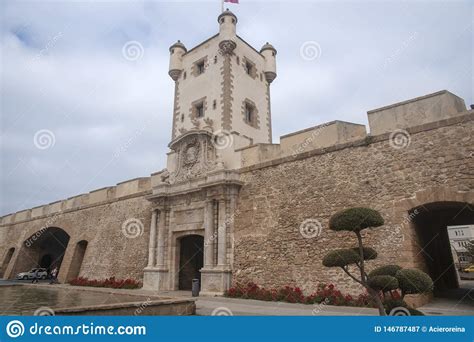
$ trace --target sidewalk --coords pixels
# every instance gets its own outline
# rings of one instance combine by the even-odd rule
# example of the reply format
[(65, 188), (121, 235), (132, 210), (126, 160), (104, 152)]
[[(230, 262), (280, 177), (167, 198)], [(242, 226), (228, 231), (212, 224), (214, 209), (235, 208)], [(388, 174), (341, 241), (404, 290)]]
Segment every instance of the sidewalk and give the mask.
[(474, 316), (474, 305), (470, 302), (466, 302), (461, 303), (457, 300), (442, 298), (435, 298), (433, 301), (418, 309), (427, 315), (432, 316), (446, 315), (453, 316)]
[[(378, 310), (371, 308), (352, 307), (340, 306), (335, 306), (320, 304), (311, 305), (287, 303), (283, 302), (272, 302), (244, 299), (220, 297), (191, 297), (191, 291), (164, 291), (160, 292), (137, 289), (132, 290), (104, 288), (97, 288), (74, 286), (66, 284), (59, 284), (55, 285), (41, 284), (33, 285), (28, 282), (23, 285), (51, 288), (61, 288), (74, 290), (99, 292), (140, 296), (167, 298), (184, 298), (196, 300), (197, 315), (219, 315), (224, 315), (247, 316), (251, 315), (296, 316), (363, 316), (378, 315)], [(471, 297), (461, 303), (459, 300), (444, 298), (436, 298), (430, 303), (418, 309), (427, 315), (433, 315), (470, 316), (474, 315), (474, 305)], [(13, 281), (0, 281), (0, 285), (8, 285), (19, 284), (19, 282)]]
[(199, 297), (196, 303), (197, 309), (197, 315), (210, 315), (214, 312), (215, 315), (254, 316), (266, 315), (277, 316), (363, 316), (378, 315), (378, 310), (370, 308), (350, 307), (323, 305), (314, 305), (296, 304), (280, 302), (271, 302), (254, 300), (219, 297)]

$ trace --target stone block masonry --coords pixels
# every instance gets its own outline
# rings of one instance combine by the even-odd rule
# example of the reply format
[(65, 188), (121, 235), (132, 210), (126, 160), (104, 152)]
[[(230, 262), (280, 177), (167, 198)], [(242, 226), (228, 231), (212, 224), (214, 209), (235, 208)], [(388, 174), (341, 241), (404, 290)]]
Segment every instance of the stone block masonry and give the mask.
[[(399, 149), (392, 147), (388, 134), (374, 137), (372, 142), (361, 140), (325, 149), (309, 151), (294, 157), (288, 157), (241, 169), (241, 179), (244, 183), (239, 196), (235, 219), (233, 283), (252, 281), (262, 286), (273, 287), (288, 285), (300, 286), (307, 291), (313, 291), (316, 283), (335, 283), (343, 290), (357, 294), (362, 290), (340, 270), (324, 268), (320, 261), (328, 251), (339, 248), (356, 246), (355, 237), (349, 233), (336, 233), (328, 229), (328, 220), (336, 211), (355, 206), (367, 206), (380, 211), (386, 222), (382, 228), (367, 231), (364, 236), (366, 244), (375, 248), (379, 253), (379, 258), (368, 267), (391, 263), (397, 263), (407, 267), (423, 267), (414, 232), (407, 219), (409, 205), (401, 210), (395, 210), (400, 201), (414, 197), (416, 193), (424, 192), (429, 194), (412, 206), (437, 201), (455, 201), (473, 203), (474, 177), (472, 172), (474, 165), (473, 152), (474, 110), (462, 116), (409, 129), (411, 142), (408, 147)], [(322, 225), (322, 231), (319, 237), (308, 239), (301, 235), (299, 227), (307, 219), (317, 219)]]

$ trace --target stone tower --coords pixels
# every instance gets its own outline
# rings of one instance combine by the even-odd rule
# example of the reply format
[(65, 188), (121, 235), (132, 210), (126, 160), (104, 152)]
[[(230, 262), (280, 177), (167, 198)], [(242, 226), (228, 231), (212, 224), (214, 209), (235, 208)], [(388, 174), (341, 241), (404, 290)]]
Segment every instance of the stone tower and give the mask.
[(221, 293), (229, 288), (233, 270), (233, 228), (237, 196), (242, 185), (238, 169), (242, 167), (241, 149), (254, 144), (271, 143), (270, 83), (276, 78), (275, 58), (276, 50), (267, 42), (259, 52), (236, 35), (237, 16), (227, 10), (218, 16), (219, 33), (189, 50), (179, 41), (170, 47), (170, 59), (169, 74), (175, 83), (172, 135), (166, 169), (159, 173), (158, 181), (152, 183), (152, 194), (147, 197), (152, 203), (148, 265), (144, 270), (144, 288), (156, 290), (168, 290), (189, 289), (192, 279), (200, 279), (203, 293)]
[(239, 168), (239, 163), (233, 155), (233, 150), (258, 143), (271, 143), (272, 139), (271, 134), (270, 85), (276, 76), (275, 48), (267, 42), (259, 52), (236, 34), (237, 17), (227, 9), (218, 17), (219, 33), (193, 48), (189, 50), (179, 41), (170, 47), (170, 59), (169, 74), (175, 83), (175, 88), (172, 133), (172, 140), (170, 146), (184, 134), (194, 130), (205, 130), (231, 141), (229, 148), (219, 151), (227, 168)]

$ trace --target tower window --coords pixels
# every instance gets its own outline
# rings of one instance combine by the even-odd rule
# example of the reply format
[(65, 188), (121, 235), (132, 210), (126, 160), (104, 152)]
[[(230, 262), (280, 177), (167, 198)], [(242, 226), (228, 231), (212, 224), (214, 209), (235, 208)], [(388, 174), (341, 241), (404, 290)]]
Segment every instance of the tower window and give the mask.
[(215, 111), (216, 107), (216, 100), (213, 100), (213, 108)]
[(203, 74), (205, 70), (205, 68), (204, 61), (203, 61), (197, 64), (197, 73), (199, 74)]
[(193, 76), (198, 76), (204, 73), (208, 64), (208, 57), (206, 56), (194, 62), (191, 69), (191, 72)]
[(258, 129), (259, 125), (258, 112), (254, 102), (248, 99), (246, 99), (243, 104), (242, 109), (242, 113), (243, 121), (247, 124), (253, 127)]
[(218, 63), (217, 62), (217, 56), (214, 56), (214, 64)]
[(185, 71), (183, 74), (183, 79), (185, 80), (187, 75)]
[(257, 74), (255, 64), (246, 58), (245, 58), (243, 66), (246, 73), (250, 76), (255, 79), (257, 76)]
[(237, 55), (236, 60), (238, 66), (240, 63), (240, 59)]
[(245, 105), (245, 120), (250, 123), (253, 121), (253, 107), (247, 103)]
[(200, 118), (204, 117), (204, 107), (203, 103), (198, 103), (200, 104), (197, 104), (195, 108), (196, 112), (196, 117)]
[(250, 75), (252, 70), (252, 65), (248, 62), (246, 62), (245, 65), (245, 69), (247, 74)]
[(191, 120), (205, 117), (205, 114), (208, 108), (207, 107), (206, 97), (201, 97), (203, 98), (197, 99), (198, 100), (192, 102), (190, 109), (190, 113), (189, 113)]

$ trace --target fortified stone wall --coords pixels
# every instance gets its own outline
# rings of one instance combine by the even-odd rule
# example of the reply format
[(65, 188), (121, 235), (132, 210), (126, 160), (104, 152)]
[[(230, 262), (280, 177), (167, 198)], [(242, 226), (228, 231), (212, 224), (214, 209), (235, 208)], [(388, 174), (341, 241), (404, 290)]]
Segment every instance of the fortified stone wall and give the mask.
[(15, 248), (15, 252), (7, 269), (2, 270), (6, 276), (14, 277), (16, 273), (28, 270), (38, 259), (30, 260), (27, 255), (28, 249), (24, 247), (24, 242), (36, 233), (36, 239), (31, 241), (32, 246), (36, 243), (41, 244), (41, 237), (46, 227), (58, 227), (65, 231), (70, 237), (60, 270), (59, 277), (60, 281), (64, 281), (68, 275), (77, 243), (83, 240), (87, 241), (87, 247), (80, 271), (80, 276), (98, 279), (114, 276), (118, 278), (132, 278), (141, 280), (143, 276), (143, 269), (146, 265), (148, 249), (149, 223), (151, 219), (151, 213), (150, 202), (143, 197), (150, 193), (150, 178), (141, 178), (118, 184), (117, 186), (103, 189), (52, 204), (28, 210), (4, 217), (0, 229), (0, 257), (2, 261), (10, 248)]
[[(414, 231), (410, 227), (407, 216), (410, 205), (401, 208), (399, 201), (415, 197), (419, 193), (432, 194), (422, 197), (417, 203), (425, 203), (443, 200), (474, 202), (473, 150), (474, 110), (460, 116), (407, 129), (410, 134), (411, 142), (407, 147), (396, 149), (390, 143), (389, 134), (381, 135), (266, 162), (241, 169), (241, 179), (244, 184), (240, 192), (235, 219), (233, 283), (252, 281), (260, 285), (271, 287), (288, 285), (299, 286), (308, 291), (313, 291), (316, 283), (336, 283), (342, 290), (358, 294), (362, 291), (341, 269), (325, 268), (321, 263), (324, 255), (332, 249), (356, 246), (355, 236), (350, 233), (329, 231), (328, 226), (329, 219), (336, 211), (356, 206), (367, 206), (380, 211), (386, 222), (382, 228), (366, 231), (364, 237), (367, 245), (372, 246), (379, 252), (379, 259), (369, 262), (370, 268), (381, 264), (396, 263), (405, 266), (424, 267)], [(319, 237), (309, 239), (302, 236), (299, 228), (307, 219), (318, 220), (322, 225), (322, 231)]]
[[(474, 110), (460, 112), (461, 108), (436, 115), (441, 120), (433, 122), (431, 111), (448, 95), (441, 91), (438, 96), (425, 97), (433, 100), (423, 113), (424, 124), (406, 129), (408, 133), (400, 142), (388, 133), (366, 137), (364, 127), (338, 121), (315, 127), (286, 137), (287, 143), (258, 145), (241, 151), (244, 168), (239, 170), (242, 186), (237, 202), (236, 213), (228, 213), (233, 225), (229, 243), (233, 282), (253, 281), (264, 286), (298, 285), (307, 291), (312, 291), (318, 282), (335, 283), (343, 290), (356, 294), (361, 291), (341, 270), (324, 268), (321, 263), (323, 256), (331, 249), (355, 246), (355, 237), (348, 233), (336, 233), (328, 230), (328, 220), (336, 211), (355, 206), (367, 206), (380, 211), (385, 219), (385, 227), (365, 232), (365, 242), (379, 251), (379, 258), (369, 266), (391, 263), (424, 268), (425, 264), (414, 229), (408, 216), (408, 210), (421, 205), (434, 202), (474, 203), (473, 149)], [(0, 265), (2, 273), (9, 277), (32, 266), (24, 245), (26, 240), (46, 227), (58, 227), (65, 231), (70, 237), (59, 275), (60, 281), (66, 280), (70, 272), (76, 246), (83, 240), (87, 241), (87, 248), (79, 275), (96, 279), (110, 277), (142, 279), (148, 256), (149, 233), (151, 218), (151, 203), (146, 197), (152, 193), (151, 189), (162, 184), (162, 174), (158, 172), (149, 177), (136, 179), (49, 204), (2, 217), (0, 223)], [(316, 220), (322, 224), (322, 231), (318, 237), (305, 238), (299, 228), (306, 223), (315, 224)], [(384, 115), (390, 116), (402, 111), (406, 117), (412, 101), (386, 107)], [(184, 192), (200, 188), (191, 181), (177, 184)], [(393, 132), (400, 127), (398, 122), (383, 128)], [(16, 248), (6, 270), (4, 265), (12, 248)], [(383, 119), (380, 115), (374, 124), (378, 126)], [(181, 223), (185, 225), (190, 223), (186, 217)]]

